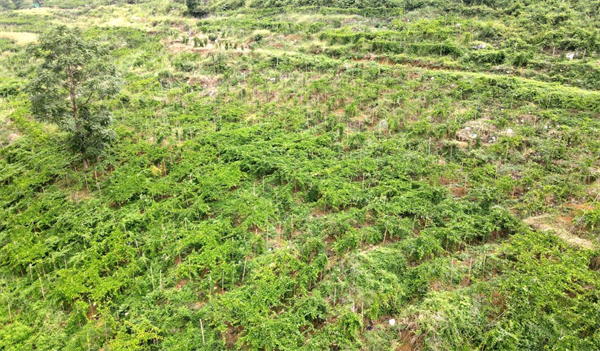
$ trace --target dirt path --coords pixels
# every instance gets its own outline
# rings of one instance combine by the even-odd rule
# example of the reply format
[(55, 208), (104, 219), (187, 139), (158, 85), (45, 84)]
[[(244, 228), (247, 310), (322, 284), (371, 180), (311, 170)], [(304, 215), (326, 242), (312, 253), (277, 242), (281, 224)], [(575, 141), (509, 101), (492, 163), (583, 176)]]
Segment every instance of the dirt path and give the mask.
[(596, 248), (596, 246), (591, 240), (584, 239), (572, 234), (569, 230), (570, 229), (567, 222), (558, 217), (546, 214), (541, 216), (531, 217), (524, 220), (524, 222), (536, 230), (547, 231), (553, 231), (557, 236), (571, 245), (583, 249), (588, 249), (592, 250)]

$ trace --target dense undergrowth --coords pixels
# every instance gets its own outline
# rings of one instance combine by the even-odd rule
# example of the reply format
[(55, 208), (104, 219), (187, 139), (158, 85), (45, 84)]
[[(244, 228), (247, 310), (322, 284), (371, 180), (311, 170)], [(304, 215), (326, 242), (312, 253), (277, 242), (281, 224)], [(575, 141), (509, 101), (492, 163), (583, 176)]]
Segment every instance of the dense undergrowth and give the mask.
[[(165, 1), (80, 4), (72, 0), (34, 10), (4, 11), (0, 18), (0, 350), (217, 350), (221, 349), (304, 350), (594, 350), (600, 348), (600, 274), (597, 270), (600, 179), (600, 72), (599, 1), (407, 1), (363, 1), (217, 1), (205, 2), (205, 18), (190, 18), (185, 4)], [(86, 36), (106, 42), (126, 84), (122, 92), (105, 103), (114, 115), (117, 141), (85, 171), (54, 126), (33, 121), (25, 88), (37, 65), (25, 52), (23, 33), (38, 33), (59, 22), (84, 28)]]

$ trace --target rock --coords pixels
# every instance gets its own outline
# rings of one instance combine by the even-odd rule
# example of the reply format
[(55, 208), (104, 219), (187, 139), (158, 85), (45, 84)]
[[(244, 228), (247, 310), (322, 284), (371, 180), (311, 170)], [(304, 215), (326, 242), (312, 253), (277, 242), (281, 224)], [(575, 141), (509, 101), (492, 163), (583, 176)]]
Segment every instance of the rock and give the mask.
[(471, 143), (473, 140), (478, 139), (485, 143), (493, 136), (496, 135), (497, 130), (496, 126), (492, 124), (490, 120), (484, 118), (480, 118), (480, 119), (467, 122), (463, 128), (457, 131), (456, 136), (456, 140), (464, 142)]
[(385, 120), (381, 120), (378, 125), (378, 129), (381, 131), (387, 131), (389, 127), (388, 122), (384, 119)]
[(487, 44), (485, 43), (481, 43), (477, 45), (473, 48), (479, 50), (485, 49), (487, 48)]
[(565, 56), (567, 60), (573, 60), (575, 58), (576, 54), (577, 53), (569, 52), (571, 53), (567, 53)]

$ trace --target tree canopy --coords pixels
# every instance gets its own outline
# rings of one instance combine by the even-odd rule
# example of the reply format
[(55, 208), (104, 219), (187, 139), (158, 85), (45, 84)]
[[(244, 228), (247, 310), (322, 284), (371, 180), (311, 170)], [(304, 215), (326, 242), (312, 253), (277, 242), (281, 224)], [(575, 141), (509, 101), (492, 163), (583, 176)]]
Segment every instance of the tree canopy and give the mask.
[(85, 39), (80, 30), (59, 26), (42, 35), (39, 43), (31, 48), (30, 53), (40, 61), (29, 87), (31, 98), (31, 111), (37, 119), (54, 123), (62, 130), (68, 133), (68, 143), (73, 150), (81, 153), (84, 167), (88, 168), (88, 159), (99, 155), (108, 143), (114, 140), (114, 132), (110, 129), (111, 115), (106, 107), (102, 104), (103, 100), (118, 93), (121, 85), (116, 69), (111, 60), (107, 49), (94, 40)]

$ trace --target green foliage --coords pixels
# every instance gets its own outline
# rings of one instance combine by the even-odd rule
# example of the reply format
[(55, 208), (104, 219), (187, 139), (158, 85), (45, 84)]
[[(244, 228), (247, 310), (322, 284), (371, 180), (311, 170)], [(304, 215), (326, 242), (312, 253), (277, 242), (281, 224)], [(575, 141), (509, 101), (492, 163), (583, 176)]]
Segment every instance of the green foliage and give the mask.
[(69, 144), (73, 150), (82, 154), (84, 166), (87, 168), (88, 157), (96, 157), (114, 138), (114, 133), (110, 130), (111, 114), (101, 104), (102, 100), (115, 95), (119, 90), (120, 83), (116, 76), (116, 68), (110, 62), (107, 51), (96, 42), (83, 39), (80, 31), (61, 26), (44, 34), (40, 39), (40, 45), (32, 47), (31, 54), (41, 61), (28, 88), (31, 95), (31, 104), (32, 114), (40, 120), (53, 122), (69, 134)]
[[(0, 13), (1, 35), (14, 39), (0, 40), (0, 346), (2, 350), (375, 350), (401, 349), (440, 350), (600, 350), (598, 230), (598, 202), (600, 107), (596, 2), (556, 1), (251, 1), (196, 1), (201, 19), (186, 15), (186, 3), (150, 0), (121, 2), (46, 1), (55, 8)], [(63, 125), (74, 121), (68, 92), (62, 88), (65, 63), (73, 62), (93, 79), (82, 83), (74, 101), (85, 104), (86, 93), (98, 98), (85, 116), (98, 131), (114, 130), (110, 147), (86, 171), (79, 169)], [(74, 55), (56, 55), (38, 45), (27, 51), (18, 40), (43, 32), (50, 23), (65, 23), (78, 29), (63, 29), (66, 38), (41, 35), (41, 41), (75, 48)], [(36, 83), (49, 89), (42, 105), (28, 99), (27, 89)], [(115, 71), (123, 72), (123, 91), (116, 93)]]
[(34, 5), (32, 1), (24, 0), (0, 0), (0, 9), (4, 10), (8, 10), (23, 9), (30, 8)]
[(207, 0), (186, 0), (186, 4), (187, 8), (189, 14), (196, 17), (201, 17), (205, 16), (210, 13), (210, 9), (209, 4)]

